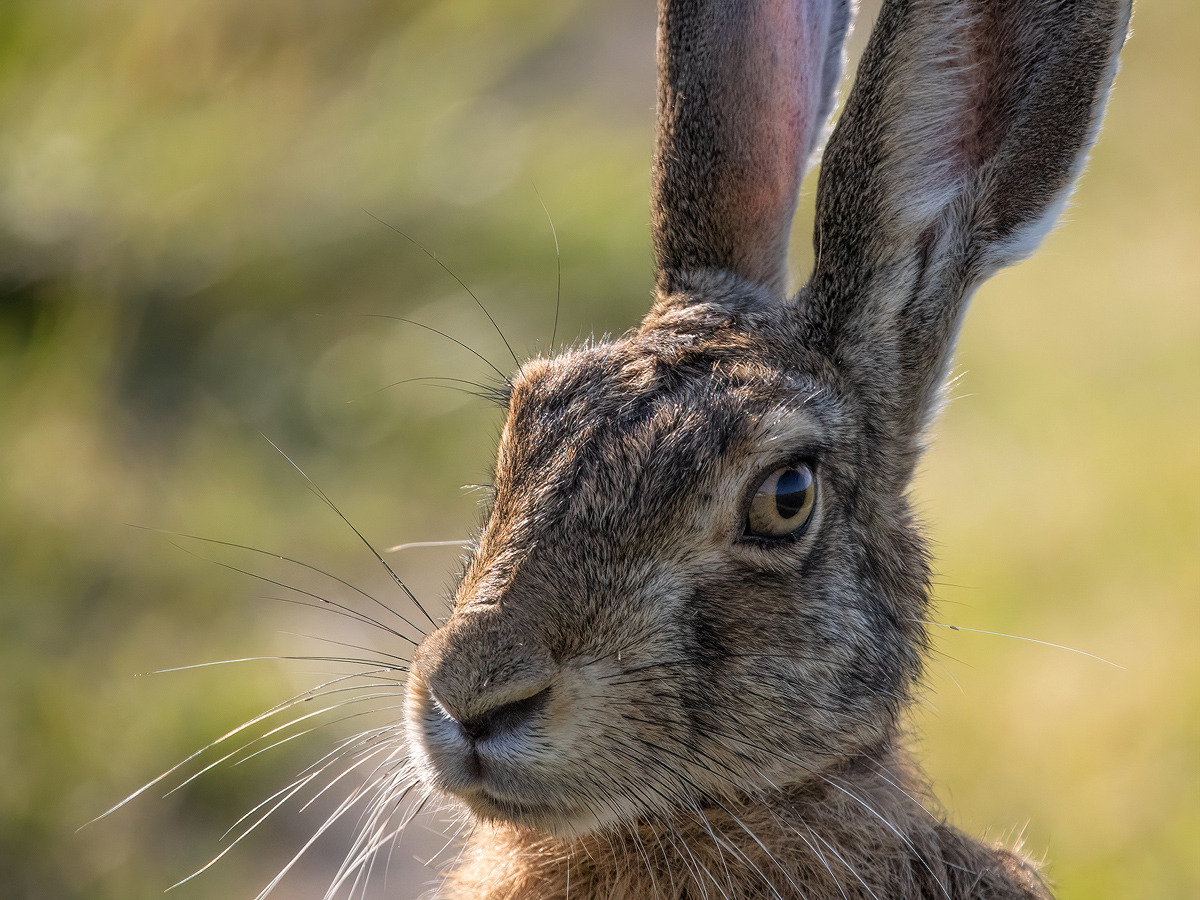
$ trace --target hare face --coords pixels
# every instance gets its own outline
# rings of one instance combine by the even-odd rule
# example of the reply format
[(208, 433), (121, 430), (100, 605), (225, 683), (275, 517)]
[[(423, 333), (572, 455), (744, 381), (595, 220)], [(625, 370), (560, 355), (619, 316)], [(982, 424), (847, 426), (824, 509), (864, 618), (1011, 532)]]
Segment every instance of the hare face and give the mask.
[[(493, 508), (457, 592), (454, 615), (417, 652), (410, 681), (408, 723), (415, 757), (428, 783), (462, 801), (479, 816), (534, 826), (566, 836), (810, 779), (817, 772), (884, 741), (916, 670), (926, 570), (912, 531), (855, 520), (870, 504), (862, 504), (853, 436), (859, 432), (833, 386), (782, 362), (782, 348), (748, 338), (728, 308), (709, 305), (647, 325), (622, 340), (527, 364), (514, 381), (497, 463)], [(772, 494), (794, 471), (812, 478), (779, 500)], [(781, 528), (765, 529), (753, 507), (764, 497)], [(773, 315), (748, 303), (741, 315)]]

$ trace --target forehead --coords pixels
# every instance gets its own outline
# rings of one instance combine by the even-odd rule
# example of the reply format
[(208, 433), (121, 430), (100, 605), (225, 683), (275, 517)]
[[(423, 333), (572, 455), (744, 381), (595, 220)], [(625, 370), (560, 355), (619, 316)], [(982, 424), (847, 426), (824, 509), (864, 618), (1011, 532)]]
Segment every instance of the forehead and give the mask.
[(657, 330), (638, 332), (614, 342), (580, 348), (550, 359), (537, 359), (527, 363), (513, 381), (508, 418), (502, 439), (500, 465), (546, 469), (585, 445), (633, 464), (647, 464), (655, 454), (670, 457), (676, 466), (681, 456), (698, 465), (727, 453), (731, 445), (748, 439), (805, 409), (818, 392), (811, 375), (781, 367), (768, 346), (740, 332), (699, 335)]

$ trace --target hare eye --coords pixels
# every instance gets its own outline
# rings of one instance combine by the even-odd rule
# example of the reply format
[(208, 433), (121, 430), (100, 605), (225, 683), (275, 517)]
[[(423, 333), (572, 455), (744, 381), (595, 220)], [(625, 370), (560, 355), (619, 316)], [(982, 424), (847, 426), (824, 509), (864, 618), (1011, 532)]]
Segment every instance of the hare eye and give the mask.
[(801, 463), (796, 465), (781, 467), (768, 474), (758, 486), (750, 502), (745, 528), (746, 536), (777, 538), (794, 535), (804, 528), (811, 518), (815, 504), (816, 488), (812, 470), (808, 465)]

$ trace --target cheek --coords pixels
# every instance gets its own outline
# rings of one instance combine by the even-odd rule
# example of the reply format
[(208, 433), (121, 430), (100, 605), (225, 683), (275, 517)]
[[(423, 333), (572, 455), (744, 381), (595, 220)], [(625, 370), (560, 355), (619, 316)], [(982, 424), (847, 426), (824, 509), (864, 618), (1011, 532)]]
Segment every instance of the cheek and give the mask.
[(619, 663), (614, 657), (577, 668), (567, 668), (560, 673), (545, 721), (545, 736), (553, 746), (556, 765), (561, 766), (560, 777), (585, 778), (596, 759), (607, 755), (605, 748), (621, 741), (621, 736), (628, 733), (629, 725), (622, 714), (629, 709), (628, 697), (630, 686), (626, 682)]
[[(676, 565), (656, 558), (652, 561), (628, 561), (606, 572), (592, 572), (586, 580), (585, 597), (556, 612), (562, 637), (559, 648), (562, 663), (580, 668), (596, 663), (613, 662), (618, 669), (627, 669), (631, 658), (653, 663), (666, 649), (678, 645), (680, 584), (684, 583)], [(615, 573), (619, 573), (620, 578), (609, 578)]]
[(730, 546), (741, 537), (744, 525), (742, 511), (744, 486), (737, 478), (726, 478), (715, 484), (706, 485), (697, 491), (692, 504), (681, 517), (681, 531), (688, 535), (693, 545), (688, 549), (701, 554), (724, 555)]

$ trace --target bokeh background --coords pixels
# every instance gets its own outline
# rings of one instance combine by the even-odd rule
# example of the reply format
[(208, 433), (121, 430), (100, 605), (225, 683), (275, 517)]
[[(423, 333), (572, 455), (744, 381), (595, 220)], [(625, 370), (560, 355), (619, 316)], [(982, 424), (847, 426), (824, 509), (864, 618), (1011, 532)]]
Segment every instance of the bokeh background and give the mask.
[[(477, 495), (461, 486), (486, 481), (499, 413), (486, 402), (429, 376), (486, 382), (513, 360), (481, 310), (444, 270), (396, 229), (420, 241), (482, 300), (519, 356), (634, 324), (647, 306), (650, 277), (647, 200), (653, 100), (653, 12), (650, 0), (351, 0), (4, 0), (0, 5), (0, 899), (152, 898), (223, 850), (223, 831), (329, 748), (333, 736), (318, 730), (238, 765), (222, 764), (168, 797), (153, 789), (103, 820), (76, 830), (150, 779), (246, 719), (338, 670), (333, 664), (264, 660), (151, 675), (156, 670), (245, 657), (354, 653), (313, 636), (400, 653), (403, 643), (277, 599), (304, 599), (264, 578), (370, 606), (342, 584), (259, 553), (161, 534), (157, 529), (273, 551), (330, 572), (396, 605), (401, 598), (373, 558), (282, 454), (286, 453), (375, 546), (462, 538), (476, 522)], [(962, 338), (959, 382), (915, 491), (936, 543), (942, 627), (914, 732), (945, 807), (959, 823), (1045, 855), (1062, 900), (1200, 897), (1200, 184), (1196, 163), (1200, 126), (1200, 7), (1188, 0), (1142, 0), (1102, 137), (1066, 221), (1037, 256), (981, 289)], [(172, 897), (252, 898), (319, 824), (312, 812), (279, 815)], [(421, 820), (394, 856), (390, 895), (414, 898), (438, 867), (439, 825)], [(405, 550), (388, 558), (431, 608), (439, 609), (459, 553), (454, 547)], [(343, 831), (318, 844), (277, 896), (321, 897), (349, 837)], [(813, 182), (807, 183), (794, 244), (797, 282), (807, 266)], [(443, 330), (453, 341), (388, 317), (406, 317)], [(854, 47), (860, 47), (875, 4), (865, 4)]]

